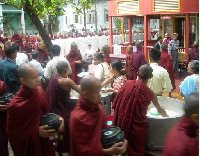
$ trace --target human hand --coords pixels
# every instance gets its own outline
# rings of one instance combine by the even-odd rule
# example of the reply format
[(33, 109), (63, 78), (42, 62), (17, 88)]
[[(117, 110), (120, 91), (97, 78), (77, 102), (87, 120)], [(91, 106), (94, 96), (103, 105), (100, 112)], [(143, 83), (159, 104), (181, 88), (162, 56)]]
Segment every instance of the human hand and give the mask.
[(8, 106), (6, 105), (4, 105), (0, 104), (0, 111), (6, 111)]
[(126, 139), (122, 142), (119, 142), (114, 144), (114, 145), (107, 149), (103, 149), (104, 153), (107, 155), (120, 155), (126, 152), (127, 147), (128, 145), (128, 141)]
[(43, 125), (45, 126), (40, 126), (39, 129), (39, 136), (44, 138), (48, 138), (52, 136), (55, 136), (56, 132), (54, 129), (48, 129), (48, 125)]
[(63, 132), (64, 130), (64, 119), (61, 117), (58, 119), (61, 120), (61, 124), (59, 128), (58, 127), (58, 132)]
[(159, 112), (162, 117), (169, 117), (165, 110), (162, 108), (158, 110), (160, 111)]
[(77, 60), (76, 62), (75, 60), (75, 63), (80, 64), (83, 62), (81, 60)]

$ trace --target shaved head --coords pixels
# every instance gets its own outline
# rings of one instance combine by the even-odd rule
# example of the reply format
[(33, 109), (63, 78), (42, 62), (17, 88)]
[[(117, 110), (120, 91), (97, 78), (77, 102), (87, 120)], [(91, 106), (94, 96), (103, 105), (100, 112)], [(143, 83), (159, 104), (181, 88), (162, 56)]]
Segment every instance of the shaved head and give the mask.
[(134, 53), (133, 52), (133, 46), (131, 45), (129, 45), (126, 50), (128, 54)]
[(81, 93), (80, 93), (82, 98), (94, 104), (99, 104), (101, 100), (100, 92), (101, 90), (101, 84), (99, 80), (93, 76), (89, 75), (91, 76), (86, 76), (81, 79), (80, 83)]
[(151, 78), (152, 76), (152, 74), (153, 70), (149, 64), (144, 64), (146, 65), (142, 65), (139, 69), (139, 73), (138, 74), (139, 78), (143, 80), (147, 80)]
[(65, 72), (67, 68), (67, 70), (69, 70), (69, 66), (67, 62), (61, 61), (59, 62), (58, 62), (56, 66), (57, 72), (59, 74), (61, 74)]
[(25, 77), (29, 76), (30, 72), (30, 70), (35, 69), (36, 70), (34, 66), (32, 64), (28, 63), (23, 63), (25, 64), (20, 65), (18, 69), (18, 74), (19, 78), (27, 78)]
[(96, 77), (89, 75), (90, 76), (86, 76), (82, 78), (80, 82), (81, 92), (86, 91), (93, 91), (98, 84), (100, 84), (100, 82)]
[(185, 110), (185, 114), (188, 118), (189, 117), (193, 114), (199, 114), (199, 93), (191, 93), (187, 98), (186, 96), (184, 110)]

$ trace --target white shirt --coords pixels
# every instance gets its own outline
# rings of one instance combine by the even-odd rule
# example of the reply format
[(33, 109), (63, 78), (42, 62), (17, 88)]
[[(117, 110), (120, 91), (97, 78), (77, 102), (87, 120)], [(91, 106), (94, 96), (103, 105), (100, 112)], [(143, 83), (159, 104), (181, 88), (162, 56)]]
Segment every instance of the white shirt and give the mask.
[(44, 70), (44, 77), (47, 79), (53, 78), (52, 77), (57, 75), (57, 71), (56, 66), (58, 62), (62, 61), (66, 62), (69, 66), (69, 71), (68, 71), (69, 73), (67, 74), (71, 74), (72, 70), (70, 64), (67, 59), (61, 56), (54, 56), (56, 57), (52, 57), (54, 58), (48, 62), (45, 69)]
[(28, 57), (25, 53), (17, 52), (16, 63), (18, 66), (22, 65), (24, 63), (28, 63), (29, 62)]
[(37, 60), (33, 59), (29, 62), (29, 63), (33, 65), (36, 69), (41, 77), (42, 75), (43, 77), (44, 71), (41, 65)]
[(163, 92), (168, 93), (172, 90), (172, 86), (171, 81), (169, 77), (169, 75), (167, 71), (167, 70), (160, 66), (156, 63), (150, 63), (151, 68), (152, 66), (153, 72), (153, 76), (148, 82), (148, 84), (147, 84), (150, 89), (156, 94), (162, 94)]
[(102, 62), (104, 63), (99, 64), (95, 67), (95, 71), (94, 76), (102, 82), (109, 76), (109, 66), (106, 62)]

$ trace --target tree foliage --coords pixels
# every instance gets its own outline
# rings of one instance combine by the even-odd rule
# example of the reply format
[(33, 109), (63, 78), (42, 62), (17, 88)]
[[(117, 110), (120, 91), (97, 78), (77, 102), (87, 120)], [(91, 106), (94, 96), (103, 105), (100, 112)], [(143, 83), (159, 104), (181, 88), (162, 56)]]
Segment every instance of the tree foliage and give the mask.
[(35, 14), (41, 18), (42, 18), (46, 15), (56, 16), (58, 15), (62, 15), (64, 12), (63, 7), (69, 3), (69, 0), (4, 0), (4, 3), (7, 4), (14, 6), (19, 9), (24, 8), (25, 4), (28, 3), (29, 3), (32, 10)]
[(93, 4), (98, 0), (80, 0), (76, 3), (72, 2), (74, 1), (72, 0), (70, 1), (73, 6), (76, 10), (77, 15), (78, 14), (83, 13), (84, 9), (85, 10), (91, 9), (92, 5)]
[(45, 17), (46, 16), (56, 17), (64, 14), (64, 9), (62, 8), (70, 2), (70, 0), (2, 0), (0, 1), (6, 4), (11, 5), (19, 9), (21, 9), (23, 8), (24, 10), (29, 16), (32, 22), (35, 26), (39, 32), (46, 46), (49, 53), (50, 55), (50, 47), (52, 44), (51, 40), (49, 37), (49, 36), (45, 30), (43, 25), (40, 20), (40, 19)]

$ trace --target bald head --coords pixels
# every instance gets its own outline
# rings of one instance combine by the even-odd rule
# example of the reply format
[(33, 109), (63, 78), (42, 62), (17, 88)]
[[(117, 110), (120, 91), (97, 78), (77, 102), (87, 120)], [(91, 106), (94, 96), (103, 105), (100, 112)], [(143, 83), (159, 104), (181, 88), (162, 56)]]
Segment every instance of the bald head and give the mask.
[(96, 86), (100, 85), (100, 81), (96, 78), (94, 76), (88, 75), (90, 76), (86, 76), (81, 79), (80, 84), (81, 92), (87, 91), (91, 91), (95, 90)]
[(61, 62), (58, 62), (56, 66), (57, 72), (58, 74), (62, 74), (67, 71), (69, 70), (69, 66), (67, 62), (63, 61), (59, 61)]
[(138, 74), (139, 78), (143, 80), (147, 80), (151, 78), (152, 78), (152, 74), (153, 70), (149, 64), (144, 64), (146, 65), (142, 65), (139, 69), (139, 73)]
[(20, 65), (18, 69), (18, 74), (19, 78), (27, 78), (30, 74), (30, 70), (36, 70), (34, 66), (32, 64), (28, 63), (23, 63), (25, 64)]
[(102, 51), (105, 53), (108, 53), (110, 49), (111, 48), (107, 45), (105, 45), (102, 47)]
[(126, 50), (128, 54), (134, 53), (133, 52), (133, 46), (131, 45), (129, 45)]
[(77, 49), (77, 45), (76, 42), (72, 42), (71, 44), (71, 48), (75, 48), (76, 47)]
[(184, 109), (185, 111), (185, 116), (189, 117), (193, 114), (199, 114), (199, 93), (191, 93), (187, 98), (186, 96)]

